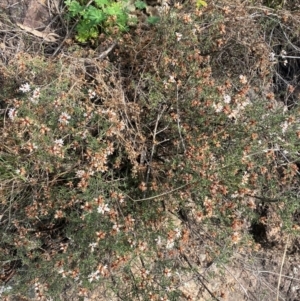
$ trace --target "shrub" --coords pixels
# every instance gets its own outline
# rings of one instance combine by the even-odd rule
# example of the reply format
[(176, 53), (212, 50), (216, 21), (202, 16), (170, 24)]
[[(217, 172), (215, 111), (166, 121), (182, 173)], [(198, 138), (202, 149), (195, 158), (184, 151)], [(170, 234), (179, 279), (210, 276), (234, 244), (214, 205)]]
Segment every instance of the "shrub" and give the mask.
[[(181, 288), (184, 277), (199, 277), (198, 257), (200, 248), (205, 255), (207, 263), (214, 262), (223, 265), (238, 250), (253, 250), (259, 247), (250, 235), (249, 227), (258, 222), (267, 222), (259, 216), (259, 209), (271, 205), (281, 217), (282, 225), (275, 226), (289, 234), (296, 229), (291, 217), (299, 208), (297, 197), (299, 184), (298, 160), (299, 130), (298, 126), (299, 112), (277, 102), (274, 93), (261, 85), (257, 77), (251, 77), (251, 71), (259, 65), (264, 82), (272, 80), (272, 65), (263, 46), (257, 48), (247, 66), (227, 64), (247, 54), (245, 45), (248, 40), (239, 41), (239, 32), (230, 27), (227, 17), (235, 14), (227, 8), (199, 10), (178, 5), (153, 31), (145, 31), (138, 25), (133, 33), (123, 36), (112, 58), (119, 68), (108, 62), (85, 57), (80, 53), (73, 53), (74, 58), (61, 55), (57, 61), (21, 54), (1, 71), (6, 84), (4, 106), (2, 111), (0, 156), (1, 164), (0, 204), (1, 229), (0, 258), (4, 272), (2, 279), (9, 280), (9, 270), (16, 273), (13, 291), (28, 294), (28, 283), (37, 297), (63, 299), (62, 291), (69, 287), (81, 298), (97, 286), (110, 298), (114, 297), (124, 300), (178, 300), (189, 297)], [(252, 30), (258, 37), (261, 33), (249, 18)], [(243, 17), (239, 29), (250, 28)]]

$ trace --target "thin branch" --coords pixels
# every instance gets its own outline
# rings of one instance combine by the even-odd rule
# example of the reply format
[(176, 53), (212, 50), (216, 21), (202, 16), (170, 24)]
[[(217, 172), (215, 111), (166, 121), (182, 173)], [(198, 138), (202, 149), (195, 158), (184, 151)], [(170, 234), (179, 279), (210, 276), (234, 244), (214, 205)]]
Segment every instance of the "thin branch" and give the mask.
[(177, 122), (178, 130), (181, 141), (184, 151), (184, 153), (186, 153), (186, 149), (184, 141), (182, 136), (180, 124), (180, 116), (179, 103), (178, 90), (178, 86), (176, 83), (176, 96), (177, 112)]
[(282, 275), (282, 271), (286, 256), (287, 248), (289, 240), (289, 235), (288, 235), (285, 247), (283, 256), (281, 264), (279, 276), (277, 288), (277, 292), (276, 301), (280, 300), (279, 299), (280, 287)]
[(101, 60), (108, 56), (109, 53), (114, 49), (117, 44), (115, 41), (107, 50), (101, 53), (98, 57), (98, 59), (102, 59)]
[(137, 202), (149, 200), (153, 200), (160, 197), (170, 194), (183, 188), (189, 185), (191, 185), (191, 183), (186, 183), (188, 184), (185, 184), (169, 191), (156, 195), (151, 197), (140, 199), (135, 200), (131, 198), (130, 199), (135, 202)]
[[(149, 161), (147, 169), (146, 179), (145, 182), (147, 187), (147, 183), (148, 184), (152, 167), (152, 163), (153, 157), (157, 143), (156, 139), (158, 124), (160, 120), (163, 115), (166, 108), (166, 107), (163, 106), (161, 111), (157, 116), (155, 125), (153, 134), (152, 147)], [(145, 198), (145, 193), (147, 192), (144, 192), (144, 196)]]

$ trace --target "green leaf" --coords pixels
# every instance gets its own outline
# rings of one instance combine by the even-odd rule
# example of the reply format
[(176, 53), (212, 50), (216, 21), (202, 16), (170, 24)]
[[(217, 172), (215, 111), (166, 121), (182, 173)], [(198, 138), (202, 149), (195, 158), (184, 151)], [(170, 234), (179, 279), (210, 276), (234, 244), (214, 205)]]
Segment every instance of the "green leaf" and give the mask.
[(207, 7), (207, 2), (203, 0), (197, 0), (196, 3), (197, 8), (206, 7)]
[(147, 6), (145, 2), (140, 0), (138, 0), (134, 3), (135, 5), (135, 7), (141, 10), (146, 8)]
[(111, 16), (115, 15), (118, 16), (123, 15), (124, 13), (122, 6), (122, 4), (120, 3), (111, 3), (111, 5), (110, 6), (106, 8), (105, 13), (106, 13)]
[(107, 0), (94, 0), (97, 6), (102, 8), (103, 7), (109, 4), (109, 1)]
[(90, 6), (87, 11), (84, 18), (89, 21), (90, 21), (91, 26), (97, 25), (101, 23), (105, 20), (105, 15), (103, 11), (96, 8), (97, 7), (91, 6)]
[(158, 16), (151, 16), (147, 18), (147, 21), (148, 23), (153, 25), (154, 24), (158, 23), (160, 19)]
[(75, 1), (68, 0), (70, 1), (65, 1), (66, 6), (67, 5), (69, 13), (70, 13), (73, 18), (75, 16), (82, 11), (84, 7), (79, 4), (79, 2)]
[(84, 43), (88, 40), (94, 38), (96, 38), (98, 35), (98, 31), (96, 26), (91, 26), (90, 22), (86, 21), (83, 21), (78, 24), (76, 28), (78, 35), (77, 33), (76, 38), (79, 42)]

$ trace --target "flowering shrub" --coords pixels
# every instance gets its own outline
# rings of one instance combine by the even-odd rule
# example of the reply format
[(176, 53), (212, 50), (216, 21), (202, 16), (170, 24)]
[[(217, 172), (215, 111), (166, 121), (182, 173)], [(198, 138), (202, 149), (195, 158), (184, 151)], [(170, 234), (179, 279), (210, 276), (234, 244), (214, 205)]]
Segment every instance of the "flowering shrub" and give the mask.
[[(268, 223), (265, 217), (258, 214), (267, 206), (274, 208), (280, 217), (279, 231), (292, 234), (298, 227), (291, 217), (299, 208), (297, 197), (299, 185), (298, 148), (300, 134), (298, 110), (276, 100), (273, 91), (264, 89), (257, 77), (252, 77), (251, 69), (259, 67), (266, 82), (272, 80), (272, 65), (264, 47), (258, 48), (246, 68), (230, 64), (221, 70), (216, 67), (245, 54), (243, 43), (235, 42), (240, 33), (228, 27), (227, 17), (235, 14), (227, 7), (192, 11), (178, 4), (154, 31), (146, 32), (139, 25), (132, 34), (125, 34), (114, 55), (115, 62), (101, 61), (73, 53), (70, 57), (62, 55), (56, 61), (21, 53), (8, 65), (0, 68), (5, 84), (0, 136), (2, 143), (0, 147), (0, 206), (1, 240), (0, 244), (1, 280), (13, 283), (12, 291), (34, 296), (37, 300), (63, 300), (71, 297), (61, 293), (71, 287), (74, 295), (79, 298), (87, 296), (93, 288), (100, 288), (108, 299), (116, 298), (124, 300), (191, 300), (191, 296), (182, 288), (187, 278), (200, 278), (197, 265), (201, 251), (205, 258), (205, 264), (226, 262), (236, 250), (256, 250), (260, 247), (251, 236), (251, 227), (256, 223)], [(238, 28), (256, 28), (249, 17), (250, 27), (243, 17)], [(228, 59), (226, 50), (228, 46), (235, 50)], [(218, 292), (210, 292), (212, 299)]]
[[(19, 74), (27, 81), (19, 87), (15, 95), (6, 95), (6, 107), (4, 121), (2, 125), (1, 138), (4, 142), (1, 146), (1, 159), (3, 171), (1, 186), (1, 222), (3, 226), (1, 236), (1, 262), (8, 262), (4, 267), (3, 280), (10, 281), (9, 271), (18, 272), (14, 289), (26, 295), (28, 291), (28, 282), (33, 289), (36, 297), (42, 300), (58, 295), (70, 283), (78, 295), (85, 295), (99, 279), (103, 285), (108, 285), (112, 276), (120, 289), (129, 290), (130, 286), (123, 288), (122, 281), (127, 277), (132, 277), (129, 263), (134, 260), (136, 267), (140, 265), (138, 257), (150, 255), (165, 247), (172, 249), (175, 242), (181, 238), (181, 230), (171, 230), (166, 222), (165, 212), (161, 212), (159, 204), (139, 204), (131, 201), (130, 197), (126, 195), (130, 181), (134, 183), (130, 176), (131, 164), (126, 158), (121, 143), (125, 124), (116, 108), (121, 91), (121, 87), (112, 90), (103, 80), (108, 74), (115, 85), (120, 85), (112, 73), (97, 75), (97, 84), (86, 87), (84, 66), (75, 62), (46, 64), (41, 58), (20, 55), (11, 67), (13, 71), (22, 68)], [(164, 266), (154, 267), (144, 265), (144, 275), (137, 276), (143, 292), (144, 283), (156, 287), (155, 277), (150, 279), (150, 269), (164, 270)], [(98, 71), (106, 67), (106, 63), (95, 63)], [(166, 272), (165, 285), (169, 283), (169, 272)], [(47, 67), (48, 73), (38, 73)], [(137, 227), (143, 227), (143, 232), (136, 231)], [(100, 98), (103, 104), (95, 105)], [(167, 237), (167, 228), (171, 236)]]

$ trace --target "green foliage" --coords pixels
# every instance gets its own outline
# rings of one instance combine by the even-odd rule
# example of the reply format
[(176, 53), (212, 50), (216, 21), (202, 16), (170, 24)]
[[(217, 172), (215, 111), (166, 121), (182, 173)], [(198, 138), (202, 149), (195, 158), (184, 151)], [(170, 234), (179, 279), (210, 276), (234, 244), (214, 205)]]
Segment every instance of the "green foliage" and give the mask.
[(128, 24), (131, 20), (125, 7), (126, 1), (119, 1), (117, 2), (109, 0), (95, 0), (94, 3), (87, 6), (81, 5), (78, 1), (74, 0), (66, 0), (65, 3), (68, 9), (70, 17), (79, 19), (76, 28), (77, 33), (76, 38), (78, 41), (84, 43), (91, 39), (95, 39), (99, 34), (101, 30), (108, 33), (116, 27), (120, 32), (126, 31), (128, 28)]
[(285, 2), (284, 0), (266, 0), (262, 2), (264, 3), (263, 4), (270, 8), (277, 9), (283, 8), (283, 6)]
[(137, 0), (139, 1), (137, 1), (134, 3), (136, 8), (140, 9), (141, 10), (146, 8), (147, 6), (145, 2), (143, 1)]
[(147, 21), (148, 23), (153, 25), (159, 22), (160, 18), (161, 17), (155, 16), (151, 16), (147, 18)]

